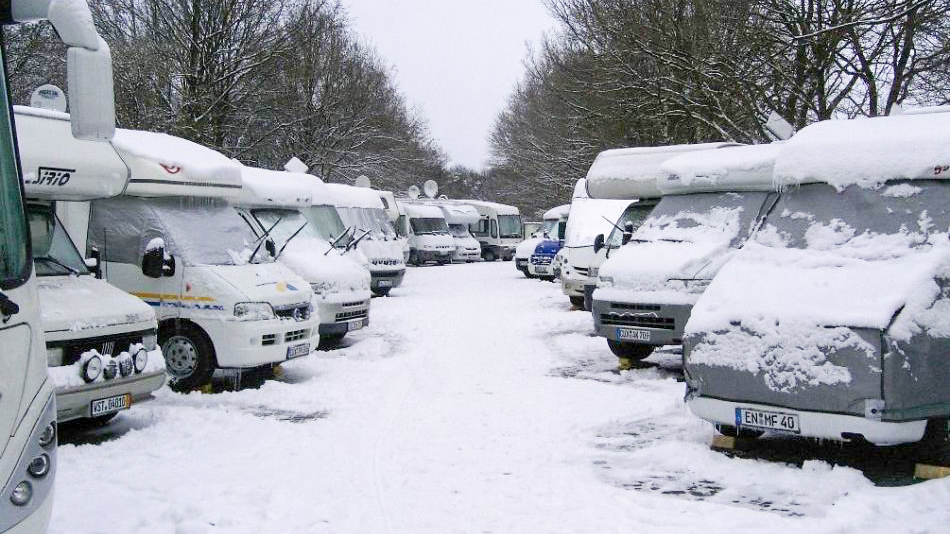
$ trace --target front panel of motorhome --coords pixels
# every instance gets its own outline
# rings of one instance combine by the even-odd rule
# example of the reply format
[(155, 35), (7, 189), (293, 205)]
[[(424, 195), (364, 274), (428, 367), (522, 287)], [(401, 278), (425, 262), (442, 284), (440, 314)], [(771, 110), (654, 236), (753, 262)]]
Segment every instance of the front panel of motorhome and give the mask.
[(475, 208), (481, 216), (477, 223), (470, 225), (471, 232), (481, 245), (483, 260), (492, 261), (498, 259), (509, 261), (515, 257), (515, 249), (524, 238), (521, 216), (517, 207), (491, 202), (468, 200), (460, 200), (455, 203), (470, 205)]
[(481, 260), (481, 245), (473, 236), (469, 229), (471, 224), (475, 224), (480, 218), (479, 213), (471, 206), (458, 204), (440, 203), (439, 207), (443, 213), (452, 235), (455, 247), (455, 252), (452, 258), (452, 262), (459, 263), (475, 262)]
[(451, 263), (455, 250), (455, 244), (442, 211), (437, 206), (420, 204), (405, 204), (409, 226), (410, 264), (417, 265), (432, 263), (446, 264)]

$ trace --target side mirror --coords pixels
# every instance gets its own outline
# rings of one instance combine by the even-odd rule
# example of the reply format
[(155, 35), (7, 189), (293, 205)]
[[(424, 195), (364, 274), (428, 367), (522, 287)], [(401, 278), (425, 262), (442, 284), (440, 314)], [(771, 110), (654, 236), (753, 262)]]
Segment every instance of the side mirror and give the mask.
[(633, 232), (633, 223), (628, 221), (624, 226), (624, 231), (622, 237), (622, 245), (628, 244), (632, 238)]
[(142, 273), (147, 277), (156, 279), (163, 277), (164, 267), (164, 256), (165, 252), (163, 247), (146, 250), (142, 260)]
[(565, 239), (566, 231), (566, 227), (567, 221), (563, 221), (558, 223), (558, 239), (563, 241)]
[(604, 234), (600, 234), (596, 236), (594, 242), (593, 247), (595, 254), (604, 248), (605, 244), (605, 239)]
[(176, 271), (176, 261), (174, 255), (169, 255), (163, 259), (162, 270), (163, 276), (167, 277), (171, 277), (175, 275)]
[(85, 264), (95, 276), (98, 280), (102, 278), (101, 260), (101, 255), (100, 251), (97, 247), (93, 247), (90, 252), (90, 257), (83, 260)]
[(272, 258), (277, 256), (277, 248), (275, 243), (272, 239), (268, 238), (265, 243), (265, 248)]
[(74, 46), (68, 49), (67, 55), (68, 96), (73, 136), (78, 139), (97, 141), (107, 141), (113, 138), (115, 130), (115, 110), (113, 86), (113, 76), (111, 52), (106, 42), (99, 37), (99, 45), (96, 51)]

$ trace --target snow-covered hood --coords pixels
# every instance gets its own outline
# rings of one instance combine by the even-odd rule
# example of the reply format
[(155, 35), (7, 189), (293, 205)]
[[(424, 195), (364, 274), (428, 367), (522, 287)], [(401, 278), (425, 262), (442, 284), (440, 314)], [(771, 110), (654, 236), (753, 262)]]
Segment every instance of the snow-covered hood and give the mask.
[(515, 258), (518, 259), (528, 259), (533, 254), (537, 247), (545, 239), (541, 238), (530, 238), (523, 241), (516, 247)]
[(141, 330), (156, 327), (155, 313), (145, 302), (103, 281), (87, 275), (83, 276), (56, 276), (39, 278), (38, 287), (41, 306), (41, 318), (48, 342), (81, 337), (94, 337)]
[[(711, 279), (734, 252), (726, 242), (679, 242), (655, 241), (653, 242), (632, 242), (612, 252), (610, 256), (600, 268), (600, 276), (612, 279), (613, 287), (620, 289), (637, 290), (649, 290), (672, 289), (670, 280)], [(672, 284), (680, 288), (682, 283)]]
[[(337, 249), (330, 250), (329, 244), (310, 239), (292, 241), (280, 256), (279, 261), (305, 280), (308, 285), (315, 290), (317, 298), (326, 298), (341, 292), (370, 292), (370, 274), (368, 269), (347, 255), (342, 257)], [(327, 250), (331, 251), (324, 255)]]
[(453, 236), (453, 240), (455, 245), (457, 249), (466, 250), (480, 250), (480, 244), (475, 238), (471, 236), (467, 236), (461, 237)]
[(241, 294), (241, 298), (251, 302), (267, 302), (274, 306), (289, 306), (311, 301), (312, 292), (308, 283), (280, 262), (272, 263), (250, 264), (232, 266), (202, 266), (225, 281)]
[(403, 245), (398, 239), (374, 239), (369, 235), (358, 243), (357, 247), (364, 254), (368, 261), (371, 269), (376, 268), (384, 270), (391, 270), (405, 267), (403, 260)]

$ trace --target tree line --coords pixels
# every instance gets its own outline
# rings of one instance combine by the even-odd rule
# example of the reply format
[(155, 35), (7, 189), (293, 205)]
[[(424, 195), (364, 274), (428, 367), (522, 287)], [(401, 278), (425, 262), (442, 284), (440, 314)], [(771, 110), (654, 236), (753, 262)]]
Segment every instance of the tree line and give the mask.
[[(447, 159), (429, 134), (425, 119), (407, 105), (382, 59), (355, 35), (339, 2), (330, 0), (90, 0), (96, 24), (113, 51), (117, 121), (121, 127), (169, 133), (208, 146), (250, 165), (279, 170), (293, 155), (301, 159), (315, 173), (330, 181), (351, 183), (359, 175), (368, 175), (377, 187), (400, 190), (429, 178), (441, 178)], [(31, 90), (47, 82), (65, 86), (64, 54), (61, 45), (56, 45), (48, 23), (4, 28), (14, 103), (28, 103)]]

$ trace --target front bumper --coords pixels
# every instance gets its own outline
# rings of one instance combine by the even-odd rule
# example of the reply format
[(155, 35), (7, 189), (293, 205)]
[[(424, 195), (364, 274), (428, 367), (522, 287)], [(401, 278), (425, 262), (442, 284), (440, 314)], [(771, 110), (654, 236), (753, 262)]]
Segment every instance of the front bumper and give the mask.
[(532, 255), (527, 268), (530, 274), (536, 276), (553, 276), (554, 273), (553, 268), (553, 263), (554, 255)]
[(527, 258), (516, 258), (515, 261), (516, 269), (521, 270), (519, 271), (527, 272), (529, 261)]
[(415, 251), (416, 258), (419, 263), (426, 263), (431, 262), (446, 263), (451, 262), (454, 251), (441, 251), (419, 250)]
[(354, 300), (346, 302), (333, 302), (321, 301), (317, 303), (317, 308), (320, 319), (318, 334), (323, 336), (343, 334), (364, 328), (369, 325), (369, 318), (370, 300)]
[(761, 404), (721, 400), (705, 397), (697, 397), (687, 401), (687, 405), (691, 412), (702, 419), (719, 424), (735, 426), (737, 409), (744, 408), (798, 415), (801, 432), (798, 436), (813, 438), (846, 441), (843, 435), (860, 435), (873, 444), (883, 446), (920, 441), (924, 436), (927, 420), (904, 422), (886, 422), (857, 416), (800, 410)]
[(560, 275), (562, 290), (565, 295), (572, 297), (578, 296), (582, 297), (584, 293), (584, 285), (586, 282), (586, 277), (581, 279), (573, 279), (565, 275), (565, 271), (562, 268)]
[(592, 299), (592, 307), (595, 329), (600, 336), (616, 341), (659, 346), (682, 344), (683, 331), (691, 313), (692, 305), (687, 304), (669, 305), (642, 303), (608, 301)]
[(286, 361), (288, 356), (288, 349), (309, 342), (311, 351), (316, 348), (319, 322), (315, 313), (310, 318), (302, 321), (276, 319), (263, 321), (203, 321), (198, 324), (210, 335), (215, 350), (218, 365), (222, 368), (251, 368)]
[(476, 262), (481, 260), (481, 253), (480, 249), (457, 249), (452, 257), (452, 261), (458, 263)]
[(100, 399), (127, 394), (132, 394), (132, 404), (136, 404), (153, 399), (152, 392), (162, 387), (165, 381), (165, 371), (155, 371), (121, 377), (104, 382), (95, 382), (78, 387), (57, 387), (56, 392), (57, 414), (57, 421), (63, 422), (75, 419), (91, 417), (91, 406), (93, 401)]
[(403, 280), (405, 273), (405, 269), (395, 269), (393, 270), (385, 270), (371, 271), (371, 289), (375, 291), (382, 289), (389, 289), (399, 287)]

